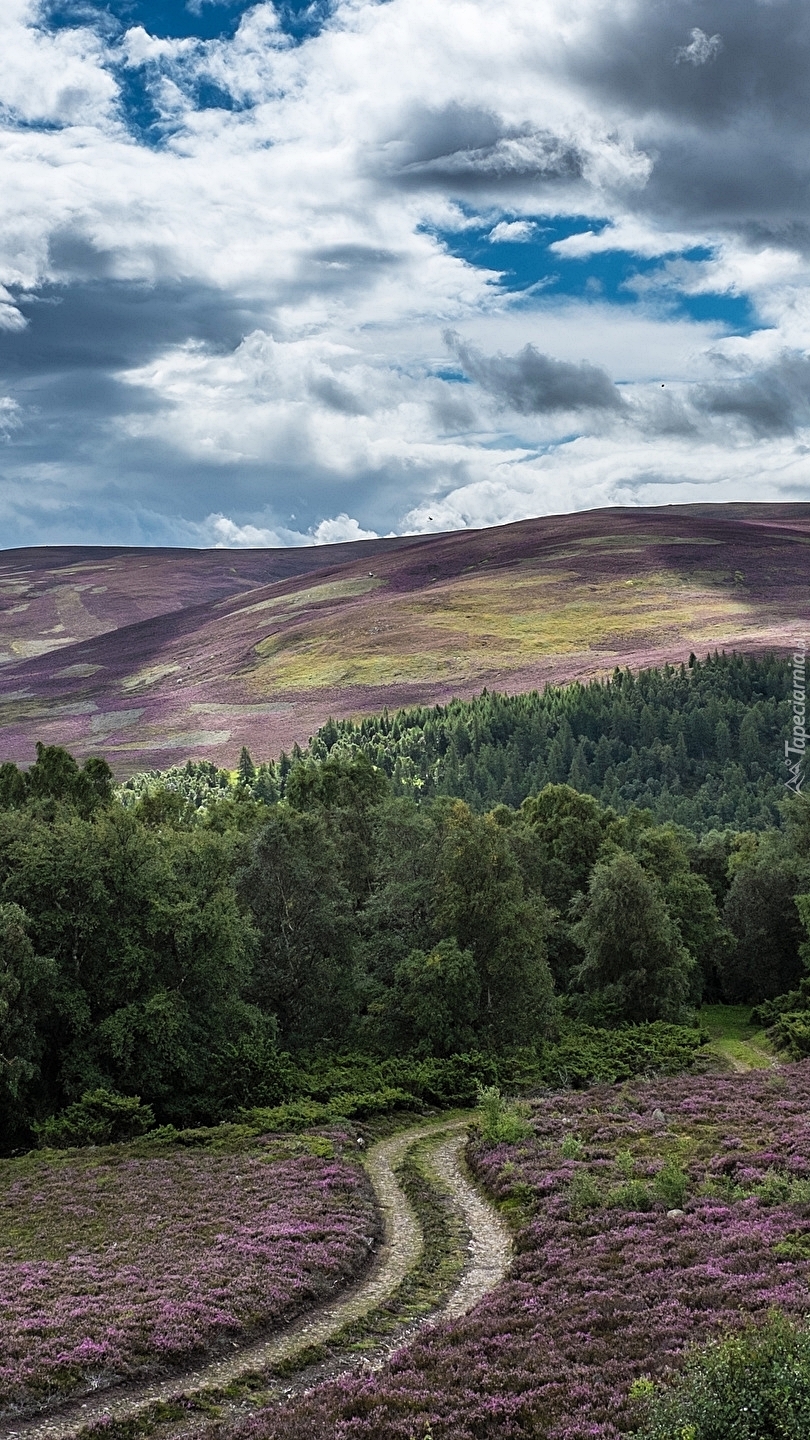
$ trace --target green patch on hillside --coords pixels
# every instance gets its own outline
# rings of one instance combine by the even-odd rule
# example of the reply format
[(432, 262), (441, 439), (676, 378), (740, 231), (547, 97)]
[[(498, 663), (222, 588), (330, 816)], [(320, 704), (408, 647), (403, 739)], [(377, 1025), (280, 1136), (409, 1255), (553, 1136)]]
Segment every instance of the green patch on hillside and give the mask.
[[(251, 674), (252, 684), (261, 689), (315, 690), (335, 686), (380, 686), (442, 678), (469, 682), (488, 675), (496, 656), (498, 669), (511, 670), (550, 656), (633, 646), (652, 646), (667, 642), (675, 631), (688, 631), (696, 643), (710, 644), (728, 634), (729, 626), (744, 633), (750, 618), (750, 607), (741, 595), (719, 594), (715, 583), (659, 569), (631, 577), (581, 575), (571, 570), (552, 570), (535, 562), (530, 566), (487, 569), (487, 573), (450, 579), (431, 577), (420, 591), (389, 592), (359, 606), (335, 612), (327, 606), (301, 623), (267, 637), (254, 647), (260, 661)], [(291, 613), (311, 601), (363, 594), (383, 582), (373, 579), (341, 582), (261, 602), (245, 610), (279, 605)]]

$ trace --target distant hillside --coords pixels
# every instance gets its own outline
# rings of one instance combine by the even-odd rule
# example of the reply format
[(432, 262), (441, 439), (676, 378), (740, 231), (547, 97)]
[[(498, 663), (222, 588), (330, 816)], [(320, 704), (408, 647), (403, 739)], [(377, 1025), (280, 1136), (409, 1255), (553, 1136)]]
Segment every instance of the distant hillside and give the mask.
[(232, 765), (244, 743), (258, 759), (307, 740), (329, 716), (348, 717), (477, 694), (484, 687), (518, 694), (554, 681), (599, 677), (618, 665), (639, 668), (719, 649), (787, 652), (810, 624), (810, 505), (732, 505), (603, 510), (527, 521), (494, 529), (289, 550), (208, 551), (67, 547), (0, 552), (0, 753), (23, 764), (32, 759), (34, 740), (66, 744), (77, 756), (103, 750), (121, 775), (195, 755)]

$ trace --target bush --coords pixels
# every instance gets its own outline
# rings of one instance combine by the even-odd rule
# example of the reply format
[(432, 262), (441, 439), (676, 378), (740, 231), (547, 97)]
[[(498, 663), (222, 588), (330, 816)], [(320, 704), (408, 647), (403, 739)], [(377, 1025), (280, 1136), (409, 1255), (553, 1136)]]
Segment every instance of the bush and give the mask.
[(247, 1032), (225, 1046), (215, 1058), (213, 1068), (213, 1088), (223, 1113), (230, 1114), (244, 1106), (276, 1106), (291, 1098), (294, 1088), (292, 1063), (287, 1055), (278, 1054), (272, 1035)]
[(804, 1011), (783, 1013), (769, 1031), (769, 1036), (778, 1050), (786, 1052), (790, 1059), (798, 1060), (810, 1055), (810, 1012)]
[(528, 1120), (527, 1106), (506, 1100), (497, 1086), (492, 1085), (486, 1087), (478, 1086), (478, 1104), (481, 1115), (479, 1123), (481, 1135), (484, 1140), (491, 1143), (517, 1143), (528, 1138), (532, 1133)]
[(384, 1087), (378, 1090), (364, 1093), (340, 1092), (325, 1102), (302, 1097), (268, 1109), (262, 1107), (240, 1111), (240, 1120), (254, 1131), (261, 1130), (272, 1131), (303, 1130), (312, 1126), (328, 1124), (334, 1121), (349, 1119), (364, 1120), (399, 1109), (419, 1109), (419, 1101), (412, 1093), (392, 1087)]
[(382, 1058), (363, 1052), (346, 1052), (331, 1056), (300, 1060), (291, 1072), (292, 1096), (304, 1096), (329, 1104), (335, 1096), (347, 1093), (372, 1093), (390, 1088), (405, 1091), (422, 1103), (442, 1108), (472, 1105), (476, 1100), (478, 1084), (496, 1084), (499, 1077), (498, 1065), (493, 1057), (476, 1052), (443, 1058), (410, 1056)]
[(547, 1047), (538, 1066), (537, 1082), (553, 1087), (568, 1086), (579, 1089), (597, 1083), (614, 1083), (647, 1074), (676, 1074), (690, 1068), (699, 1049), (708, 1037), (694, 1028), (659, 1021), (607, 1030), (580, 1024), (567, 1026), (556, 1043)]
[(683, 1208), (689, 1187), (689, 1178), (682, 1168), (674, 1159), (670, 1158), (666, 1162), (655, 1178), (655, 1191), (658, 1198), (671, 1209), (679, 1209)]
[(779, 1312), (771, 1312), (765, 1322), (692, 1353), (682, 1374), (669, 1386), (656, 1388), (646, 1381), (637, 1382), (630, 1393), (641, 1405), (644, 1417), (636, 1440), (770, 1440), (806, 1440), (810, 1432), (810, 1325), (797, 1325)]
[(155, 1125), (155, 1117), (151, 1107), (141, 1103), (139, 1096), (124, 1096), (103, 1088), (84, 1093), (79, 1100), (60, 1113), (34, 1126), (38, 1147), (43, 1148), (69, 1148), (75, 1146), (98, 1145), (129, 1140), (143, 1134)]

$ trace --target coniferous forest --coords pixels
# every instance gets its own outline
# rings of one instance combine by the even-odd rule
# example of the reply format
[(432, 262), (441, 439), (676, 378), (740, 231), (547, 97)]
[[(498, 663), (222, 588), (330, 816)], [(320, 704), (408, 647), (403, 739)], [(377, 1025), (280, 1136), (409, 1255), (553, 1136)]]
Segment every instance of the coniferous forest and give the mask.
[(702, 1001), (757, 1005), (791, 1054), (810, 1049), (804, 962), (810, 927), (810, 803), (784, 789), (783, 738), (788, 728), (790, 670), (783, 660), (721, 657), (517, 698), (490, 695), (436, 709), (325, 725), (306, 750), (256, 765), (246, 751), (233, 774), (200, 762), (116, 784), (103, 757), (79, 764), (62, 749), (41, 746), (29, 771), (0, 766), (0, 1064), (4, 1147), (107, 1135), (158, 1122), (182, 1127), (245, 1115), (261, 1106), (306, 1121), (412, 1103), (469, 1101), (479, 1081), (574, 1082), (678, 1067), (700, 1041), (693, 1019)]

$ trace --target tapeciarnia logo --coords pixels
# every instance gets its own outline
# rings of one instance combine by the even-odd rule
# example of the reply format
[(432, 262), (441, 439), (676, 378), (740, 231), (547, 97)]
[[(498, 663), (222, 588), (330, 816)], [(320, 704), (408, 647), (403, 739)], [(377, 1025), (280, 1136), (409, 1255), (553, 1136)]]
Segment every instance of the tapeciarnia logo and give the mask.
[(800, 640), (798, 649), (792, 655), (793, 681), (793, 692), (792, 696), (793, 710), (791, 738), (785, 741), (785, 760), (788, 770), (787, 788), (795, 794), (801, 793), (803, 777), (802, 767), (807, 744), (808, 735), (805, 727), (806, 713), (806, 641)]

